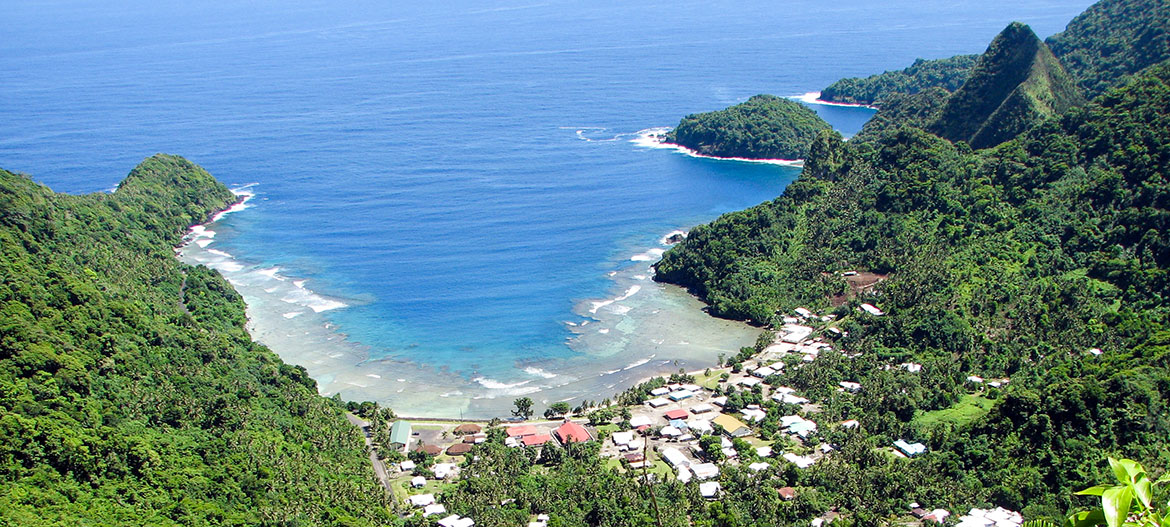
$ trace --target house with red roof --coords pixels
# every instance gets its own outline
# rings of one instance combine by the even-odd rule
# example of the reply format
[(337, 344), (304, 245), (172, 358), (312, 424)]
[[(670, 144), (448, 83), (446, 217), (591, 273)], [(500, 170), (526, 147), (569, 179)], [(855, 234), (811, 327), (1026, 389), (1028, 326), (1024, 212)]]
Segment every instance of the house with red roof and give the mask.
[(685, 420), (688, 416), (688, 412), (683, 409), (676, 409), (667, 412), (664, 414), (665, 418), (669, 421), (674, 420)]
[(548, 434), (535, 434), (522, 437), (521, 440), (522, 444), (527, 447), (534, 446), (540, 446), (552, 440), (552, 437)]
[(554, 431), (556, 438), (564, 445), (575, 442), (587, 442), (593, 439), (587, 430), (582, 425), (566, 420), (563, 424)]
[(535, 426), (529, 425), (521, 425), (519, 426), (514, 426), (507, 429), (507, 433), (508, 437), (521, 438), (527, 436), (536, 435), (538, 431)]

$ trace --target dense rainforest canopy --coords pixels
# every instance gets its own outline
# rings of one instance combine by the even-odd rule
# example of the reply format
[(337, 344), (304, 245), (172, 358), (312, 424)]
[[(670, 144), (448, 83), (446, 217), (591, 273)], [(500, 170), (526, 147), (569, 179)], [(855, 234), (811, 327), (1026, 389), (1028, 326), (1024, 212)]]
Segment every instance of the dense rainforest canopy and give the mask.
[(797, 102), (770, 95), (757, 95), (745, 102), (723, 110), (686, 116), (665, 138), (666, 142), (684, 146), (706, 156), (796, 160), (804, 158), (813, 139), (818, 131), (830, 129), (829, 125), (811, 110)]
[(953, 92), (963, 85), (980, 55), (958, 55), (950, 58), (932, 60), (918, 59), (911, 66), (901, 70), (889, 71), (864, 78), (847, 78), (836, 81), (821, 91), (820, 99), (832, 102), (873, 105), (882, 105), (889, 96), (914, 94), (932, 88), (940, 88), (949, 92)]
[[(648, 482), (599, 455), (596, 442), (541, 450), (506, 448), (498, 426), (466, 457), (460, 482), (442, 488), (440, 500), (481, 527), (523, 525), (539, 512), (549, 514), (548, 526), (798, 526), (829, 510), (843, 514), (834, 525), (872, 525), (906, 512), (908, 496), (928, 507), (1006, 506), (1031, 517), (1055, 517), (1094, 504), (1071, 493), (1108, 477), (1107, 455), (1132, 458), (1159, 472), (1170, 466), (1170, 268), (1170, 71), (1165, 3), (1157, 0), (1105, 0), (1086, 11), (1044, 47), (1025, 26), (1012, 26), (966, 68), (973, 85), (893, 81), (880, 90), (881, 112), (850, 142), (780, 99), (761, 95), (732, 111), (685, 119), (716, 155), (807, 158), (803, 174), (777, 199), (697, 227), (657, 265), (656, 279), (684, 285), (709, 303), (713, 314), (769, 325), (799, 305), (834, 314), (835, 347), (852, 354), (824, 354), (804, 368), (798, 356), (762, 384), (793, 387), (819, 403), (818, 422), (859, 421), (855, 430), (827, 426), (801, 446), (777, 432), (779, 415), (796, 410), (763, 397), (760, 389), (725, 388), (728, 411), (759, 404), (768, 414), (756, 427), (759, 437), (796, 450), (835, 444), (835, 453), (805, 470), (775, 458), (758, 473), (732, 463), (721, 467), (719, 500), (702, 499), (697, 485), (667, 477)], [(303, 368), (287, 365), (246, 333), (243, 300), (216, 271), (178, 263), (173, 251), (186, 229), (235, 200), (212, 176), (181, 158), (159, 155), (142, 162), (111, 195), (60, 196), (16, 173), (0, 174), (0, 525), (432, 525), (436, 518), (399, 518), (375, 479), (358, 430), (346, 423), (340, 402), (321, 397)], [(911, 460), (890, 455), (889, 444), (900, 437), (922, 441), (928, 452)], [(796, 137), (793, 122), (802, 122), (799, 156), (765, 149)], [(626, 391), (617, 400), (636, 403), (666, 380), (658, 379)], [(903, 72), (912, 79), (942, 76), (943, 61)], [(1011, 379), (995, 387), (972, 389), (970, 375)], [(770, 335), (727, 362), (737, 364), (771, 342)], [(756, 460), (753, 447), (733, 443), (743, 460)], [(775, 130), (752, 125), (761, 116), (784, 124)], [(847, 379), (861, 386), (855, 394), (833, 389)], [(865, 301), (886, 312), (878, 317), (856, 309)], [(976, 140), (991, 124), (1003, 136)], [(874, 279), (860, 288), (853, 271)], [(778, 491), (795, 488), (791, 501)]]
[(347, 423), (337, 402), (321, 397), (303, 368), (286, 364), (246, 334), (243, 300), (216, 271), (180, 264), (173, 252), (187, 228), (230, 204), (236, 197), (202, 169), (179, 157), (155, 155), (134, 169), (113, 194), (58, 195), (24, 177), (0, 169), (0, 392), (0, 525), (381, 525), (392, 519), (365, 455), (360, 431)]
[[(819, 135), (801, 176), (780, 198), (698, 227), (657, 265), (657, 279), (687, 286), (710, 304), (713, 313), (767, 324), (800, 305), (836, 310), (846, 334), (840, 345), (863, 356), (855, 361), (828, 361), (778, 377), (776, 382), (816, 392), (842, 378), (877, 387), (861, 398), (827, 403), (827, 412), (860, 417), (864, 430), (891, 438), (906, 435), (927, 439), (932, 452), (910, 464), (906, 477), (941, 477), (926, 484), (952, 500), (979, 499), (1040, 514), (1057, 515), (1075, 504), (1068, 497), (1089, 474), (1099, 479), (1105, 453), (1129, 456), (1163, 468), (1170, 459), (1166, 435), (1170, 428), (1170, 309), (1164, 300), (1170, 292), (1170, 185), (1166, 177), (1170, 154), (1170, 65), (1162, 62), (1089, 102), (1026, 115), (1024, 132), (996, 147), (979, 150), (932, 135), (930, 124), (961, 118), (951, 105), (970, 85), (949, 96), (935, 92), (930, 104), (900, 105), (899, 111), (916, 110), (927, 119), (905, 122), (886, 116), (848, 144), (832, 131)], [(986, 413), (962, 389), (968, 375), (1002, 376), (1012, 379)], [(883, 367), (913, 360), (936, 372), (931, 383)], [(919, 419), (921, 413), (949, 409), (983, 416), (958, 423)], [(847, 271), (871, 272), (887, 278), (875, 287), (861, 291), (843, 275)], [(853, 503), (884, 511), (880, 489)], [(877, 304), (886, 316), (862, 315), (855, 307), (862, 301)], [(994, 43), (980, 64), (1005, 53)], [(1053, 66), (1045, 55), (1043, 70), (1051, 82)], [(1001, 94), (1014, 92), (1016, 84), (996, 87)], [(1019, 60), (1033, 74), (1036, 60)]]

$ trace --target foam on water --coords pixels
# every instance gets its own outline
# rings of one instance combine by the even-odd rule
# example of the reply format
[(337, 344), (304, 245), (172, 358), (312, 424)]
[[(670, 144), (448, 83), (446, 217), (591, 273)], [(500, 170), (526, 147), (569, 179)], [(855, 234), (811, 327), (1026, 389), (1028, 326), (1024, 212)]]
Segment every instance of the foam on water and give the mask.
[(669, 149), (691, 157), (727, 161), (795, 167), (803, 167), (804, 159), (764, 159), (733, 157), (726, 157), (705, 155), (687, 147), (665, 141), (665, 135), (671, 128), (655, 127), (639, 131), (636, 138), (630, 140), (630, 142), (642, 148), (659, 149)]
[[(591, 314), (595, 314), (602, 308), (627, 299), (638, 293), (643, 288), (639, 285), (632, 285), (620, 296), (614, 298), (598, 301), (592, 301), (590, 311)], [(585, 325), (585, 321), (581, 325)]]
[(789, 96), (787, 98), (800, 101), (806, 104), (811, 104), (851, 108), (861, 108), (877, 110), (876, 106), (852, 103), (845, 103), (821, 100), (821, 92), (810, 92), (799, 95)]
[(523, 371), (528, 374), (548, 379), (552, 378), (557, 377), (557, 374), (546, 371), (540, 368), (530, 366), (524, 368)]
[(639, 262), (656, 261), (665, 253), (665, 249), (659, 248), (653, 248), (642, 253), (635, 255), (630, 258), (631, 261)]

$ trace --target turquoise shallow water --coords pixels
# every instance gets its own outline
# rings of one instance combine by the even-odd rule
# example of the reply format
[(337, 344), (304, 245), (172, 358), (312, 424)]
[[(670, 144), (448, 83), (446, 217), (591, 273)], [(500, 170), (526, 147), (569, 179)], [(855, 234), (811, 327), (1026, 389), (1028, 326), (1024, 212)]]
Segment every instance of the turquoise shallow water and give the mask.
[[(794, 2), (625, 2), (405, 3), (312, 1), (229, 3), (63, 1), (6, 5), (7, 37), (0, 45), (0, 73), (8, 80), (0, 105), (0, 166), (29, 173), (59, 191), (86, 192), (108, 190), (141, 158), (160, 151), (185, 155), (228, 183), (254, 193), (246, 208), (208, 227), (216, 235), (188, 248), (185, 259), (217, 266), (246, 295), (255, 334), (289, 361), (305, 365), (327, 393), (383, 400), (406, 414), (496, 415), (519, 393), (542, 401), (600, 399), (651, 373), (709, 365), (717, 354), (754, 340), (753, 329), (706, 317), (686, 294), (648, 281), (648, 268), (664, 234), (773, 198), (798, 174), (795, 168), (694, 158), (637, 144), (638, 131), (674, 124), (684, 114), (723, 107), (762, 92), (794, 96), (819, 89), (838, 78), (903, 67), (916, 58), (978, 52), (1011, 20), (1027, 21), (1043, 37), (1056, 31), (1091, 2)], [(864, 109), (817, 106), (818, 111), (846, 134), (858, 129), (870, 113)]]

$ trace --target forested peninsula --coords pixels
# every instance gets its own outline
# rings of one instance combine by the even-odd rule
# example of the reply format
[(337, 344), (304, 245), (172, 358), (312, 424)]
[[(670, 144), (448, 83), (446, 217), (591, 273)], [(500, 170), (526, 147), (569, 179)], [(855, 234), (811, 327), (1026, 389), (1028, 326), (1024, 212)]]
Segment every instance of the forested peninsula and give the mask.
[(683, 146), (703, 155), (718, 157), (795, 160), (804, 158), (813, 139), (818, 132), (831, 127), (811, 110), (796, 102), (771, 95), (756, 95), (745, 102), (720, 111), (689, 115), (683, 118), (677, 127), (670, 131), (664, 138), (665, 142)]

